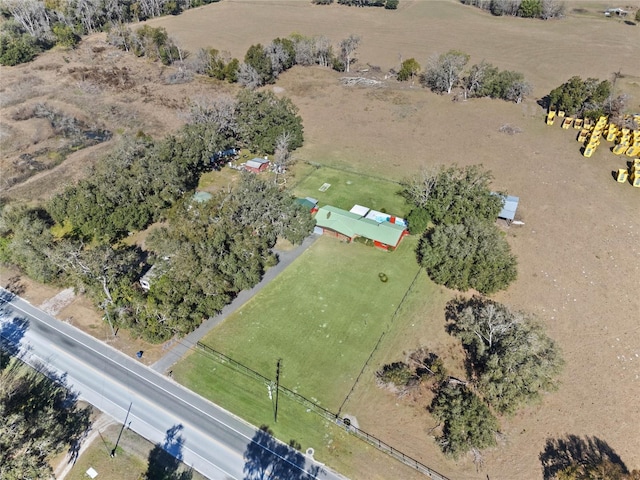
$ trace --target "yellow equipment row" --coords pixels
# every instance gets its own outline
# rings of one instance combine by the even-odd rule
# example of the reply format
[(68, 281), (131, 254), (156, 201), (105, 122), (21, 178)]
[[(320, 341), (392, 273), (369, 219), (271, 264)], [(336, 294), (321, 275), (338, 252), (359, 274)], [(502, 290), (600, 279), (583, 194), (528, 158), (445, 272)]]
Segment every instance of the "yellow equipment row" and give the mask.
[(616, 178), (619, 183), (626, 183), (630, 176), (631, 184), (635, 187), (640, 188), (640, 158), (638, 158), (633, 160), (628, 169), (618, 169)]

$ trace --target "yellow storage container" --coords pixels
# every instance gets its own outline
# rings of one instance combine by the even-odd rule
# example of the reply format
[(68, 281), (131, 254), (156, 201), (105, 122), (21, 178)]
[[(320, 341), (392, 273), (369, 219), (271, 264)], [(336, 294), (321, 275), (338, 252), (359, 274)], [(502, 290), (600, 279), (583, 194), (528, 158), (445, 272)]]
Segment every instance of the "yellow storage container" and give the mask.
[(627, 181), (628, 177), (628, 171), (625, 169), (618, 169), (617, 174), (616, 180), (620, 183), (624, 183)]
[(625, 154), (629, 157), (640, 156), (640, 146), (629, 146), (631, 147), (627, 147)]
[(594, 152), (596, 147), (591, 145), (592, 144), (588, 144), (585, 148), (583, 154), (583, 156), (588, 158), (592, 156), (593, 152)]
[(619, 145), (615, 145), (612, 151), (613, 154), (617, 155), (621, 155), (625, 153), (629, 147), (627, 145), (617, 144)]
[(549, 113), (546, 119), (546, 124), (549, 125), (553, 125), (555, 118), (555, 112), (549, 112)]
[(584, 143), (589, 133), (589, 130), (587, 129), (582, 129), (578, 135), (577, 139), (579, 143)]

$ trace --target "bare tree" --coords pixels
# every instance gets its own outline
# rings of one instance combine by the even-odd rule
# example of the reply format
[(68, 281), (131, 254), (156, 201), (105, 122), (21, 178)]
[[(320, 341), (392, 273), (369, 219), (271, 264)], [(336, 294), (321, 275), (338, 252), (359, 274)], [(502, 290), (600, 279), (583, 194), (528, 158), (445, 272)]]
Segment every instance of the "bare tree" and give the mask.
[(526, 96), (531, 94), (532, 90), (532, 86), (528, 82), (522, 81), (517, 81), (510, 85), (506, 93), (506, 99), (512, 101), (516, 103), (521, 103)]
[(36, 0), (2, 0), (0, 3), (0, 8), (9, 12), (17, 23), (21, 25), (26, 32), (35, 38), (42, 40), (51, 39), (50, 19), (46, 10), (43, 2)]
[(215, 97), (199, 96), (192, 99), (189, 111), (184, 114), (188, 124), (216, 124), (218, 133), (227, 132), (234, 134), (238, 131), (238, 125), (236, 115), (237, 100), (228, 94), (222, 94)]
[(101, 26), (102, 4), (102, 0), (78, 0), (75, 2), (74, 15), (80, 22), (84, 31), (88, 34), (95, 32)]
[(110, 44), (128, 52), (133, 49), (134, 39), (134, 35), (131, 29), (125, 23), (118, 23), (112, 24), (108, 31), (107, 38), (107, 42)]
[(464, 68), (469, 58), (468, 54), (458, 51), (452, 50), (444, 54), (432, 56), (427, 63), (427, 67), (423, 77), (423, 83), (433, 91), (438, 93), (442, 93), (446, 92), (450, 94), (453, 88), (460, 80)]
[(565, 4), (558, 0), (542, 0), (542, 8), (541, 19), (547, 19), (554, 18), (563, 16), (565, 11)]
[(277, 78), (279, 74), (285, 70), (285, 66), (288, 59), (288, 55), (281, 43), (272, 42), (264, 48), (265, 52), (271, 63), (273, 77)]
[(257, 70), (251, 66), (245, 63), (242, 63), (239, 68), (238, 75), (238, 83), (250, 89), (254, 89), (262, 85), (263, 81), (261, 76)]
[(439, 169), (431, 167), (433, 168), (422, 168), (418, 174), (406, 180), (402, 184), (403, 187), (402, 194), (407, 200), (419, 207), (424, 208), (428, 203), (431, 193), (437, 184), (439, 173)]
[(281, 135), (277, 137), (276, 142), (274, 155), (275, 173), (275, 183), (282, 185), (286, 183), (286, 178), (285, 176), (287, 167), (293, 163), (293, 158), (289, 149), (291, 144), (292, 136), (290, 132), (285, 131)]
[(324, 67), (328, 67), (330, 63), (332, 56), (332, 46), (330, 41), (327, 37), (323, 36), (315, 36), (314, 39), (314, 44), (313, 46), (315, 54), (315, 63)]
[(295, 57), (295, 63), (299, 65), (305, 66), (309, 66), (315, 64), (315, 59), (314, 40), (310, 38), (301, 36), (296, 36), (291, 39), (294, 41)]
[(340, 42), (340, 54), (345, 66), (345, 72), (350, 72), (350, 64), (355, 61), (355, 53), (360, 43), (360, 37), (356, 35), (352, 34), (347, 38)]

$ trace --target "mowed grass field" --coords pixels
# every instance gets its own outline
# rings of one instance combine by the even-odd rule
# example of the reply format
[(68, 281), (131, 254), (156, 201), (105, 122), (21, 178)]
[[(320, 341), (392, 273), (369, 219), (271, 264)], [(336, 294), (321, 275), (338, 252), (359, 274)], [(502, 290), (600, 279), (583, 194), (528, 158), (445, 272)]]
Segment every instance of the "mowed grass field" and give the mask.
[[(276, 359), (282, 359), (281, 384), (336, 413), (383, 332), (390, 328), (396, 311), (419, 269), (413, 252), (416, 242), (416, 238), (406, 237), (395, 252), (385, 252), (356, 243), (347, 244), (330, 237), (321, 237), (283, 273), (268, 285), (254, 298), (203, 339), (204, 343), (269, 378), (275, 378)], [(389, 280), (382, 283), (378, 273), (384, 273)]]
[[(324, 166), (319, 166), (302, 165), (303, 172), (299, 174), (300, 178), (292, 189), (293, 193), (299, 197), (313, 197), (319, 201), (320, 206), (330, 205), (347, 210), (351, 209), (356, 203), (379, 211), (383, 211), (396, 216), (406, 216), (409, 212), (409, 206), (398, 193), (401, 187), (397, 182), (356, 172), (351, 172)], [(324, 192), (319, 189), (325, 184), (331, 185)]]
[[(277, 359), (282, 359), (281, 384), (335, 413), (343, 403), (380, 338), (405, 321), (396, 315), (404, 299), (413, 298), (411, 286), (419, 270), (413, 254), (417, 238), (406, 237), (395, 252), (384, 252), (357, 243), (347, 244), (330, 237), (320, 237), (306, 252), (248, 303), (207, 335), (202, 342), (270, 379), (275, 379)], [(304, 448), (313, 447), (319, 460), (354, 478), (386, 478), (388, 472), (405, 468), (288, 397), (280, 394), (278, 420), (274, 421), (274, 399), (269, 397), (266, 385), (214, 359), (206, 352), (197, 349), (172, 368), (176, 380), (255, 425), (268, 424), (281, 441), (296, 439)], [(377, 275), (382, 272), (389, 280), (383, 283)], [(419, 301), (428, 302), (429, 295), (424, 295)], [(409, 478), (410, 472), (404, 471), (402, 478)], [(433, 285), (423, 277), (421, 281)]]

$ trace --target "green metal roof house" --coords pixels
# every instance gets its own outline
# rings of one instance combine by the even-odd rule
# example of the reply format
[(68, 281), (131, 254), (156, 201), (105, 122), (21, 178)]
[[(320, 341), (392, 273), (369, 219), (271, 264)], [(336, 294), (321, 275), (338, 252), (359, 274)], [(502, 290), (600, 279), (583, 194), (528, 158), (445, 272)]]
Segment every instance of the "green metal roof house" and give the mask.
[(363, 237), (372, 240), (375, 246), (386, 250), (397, 247), (401, 240), (408, 232), (404, 226), (384, 221), (380, 223), (357, 214), (353, 213), (328, 205), (320, 208), (317, 212), (315, 218), (317, 227), (321, 228), (324, 234), (335, 236), (344, 240), (351, 241), (357, 237)]

